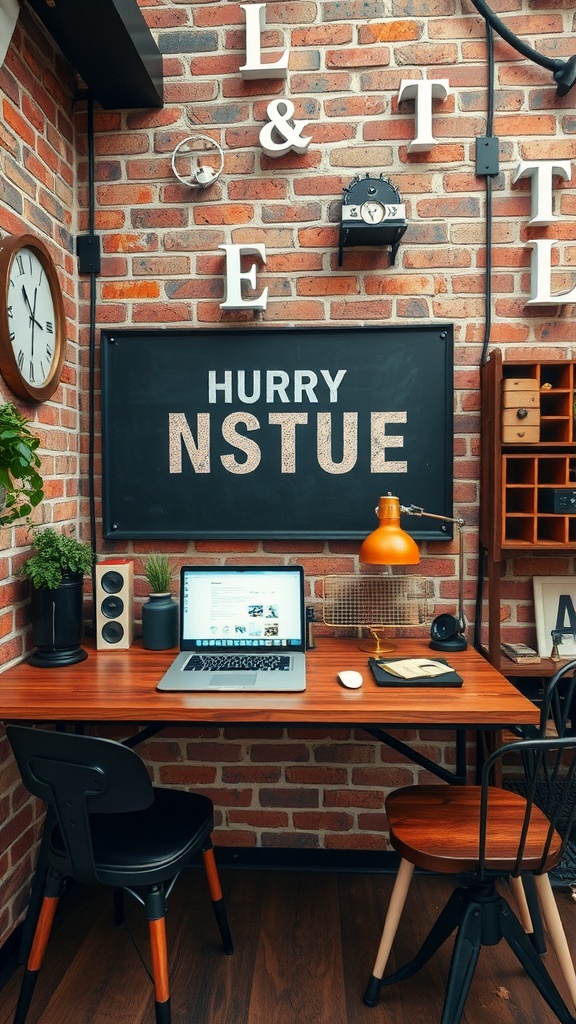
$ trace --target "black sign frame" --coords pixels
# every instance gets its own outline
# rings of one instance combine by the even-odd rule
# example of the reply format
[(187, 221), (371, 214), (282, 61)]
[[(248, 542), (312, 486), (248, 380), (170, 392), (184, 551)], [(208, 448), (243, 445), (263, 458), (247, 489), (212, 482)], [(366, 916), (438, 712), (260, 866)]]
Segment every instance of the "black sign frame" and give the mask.
[[(452, 516), (453, 410), (453, 325), (401, 326), (196, 329), (110, 329), (101, 332), (102, 386), (103, 535), (107, 539), (361, 539), (377, 525), (374, 510), (380, 494), (396, 493), (403, 505), (416, 504), (438, 515)], [(404, 516), (401, 525), (417, 539), (451, 539), (451, 523)]]

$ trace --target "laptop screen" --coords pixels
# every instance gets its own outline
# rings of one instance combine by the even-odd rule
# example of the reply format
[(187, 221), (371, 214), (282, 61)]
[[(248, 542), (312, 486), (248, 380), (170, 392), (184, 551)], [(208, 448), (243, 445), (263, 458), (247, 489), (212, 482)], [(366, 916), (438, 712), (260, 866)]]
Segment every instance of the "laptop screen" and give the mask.
[(302, 566), (230, 566), (206, 567), (184, 566), (181, 570), (180, 607), (181, 649), (242, 650), (274, 649), (305, 650), (304, 578)]

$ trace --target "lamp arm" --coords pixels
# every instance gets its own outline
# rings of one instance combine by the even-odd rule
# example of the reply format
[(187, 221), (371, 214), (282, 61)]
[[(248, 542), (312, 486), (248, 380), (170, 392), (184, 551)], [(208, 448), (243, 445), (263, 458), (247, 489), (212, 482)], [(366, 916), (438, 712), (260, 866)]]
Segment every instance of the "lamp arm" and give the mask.
[(466, 622), (464, 612), (464, 599), (463, 595), (464, 585), (463, 529), (465, 525), (465, 520), (461, 517), (451, 517), (439, 514), (431, 513), (419, 506), (413, 505), (406, 506), (400, 505), (400, 511), (404, 514), (430, 518), (455, 524), (458, 530), (458, 616), (460, 633), (463, 634), (466, 627)]
[(484, 0), (471, 0), (472, 4), (481, 15), (498, 34), (515, 49), (524, 56), (553, 73), (553, 77), (556, 83), (556, 92), (559, 97), (566, 95), (576, 80), (576, 55), (566, 61), (556, 58), (551, 58), (540, 53), (525, 43), (509, 29), (491, 9)]
[(461, 528), (465, 525), (465, 520), (461, 517), (456, 518), (429, 512), (423, 509), (423, 507), (413, 505), (405, 506), (400, 504), (400, 513), (417, 516), (423, 516), (455, 524)]

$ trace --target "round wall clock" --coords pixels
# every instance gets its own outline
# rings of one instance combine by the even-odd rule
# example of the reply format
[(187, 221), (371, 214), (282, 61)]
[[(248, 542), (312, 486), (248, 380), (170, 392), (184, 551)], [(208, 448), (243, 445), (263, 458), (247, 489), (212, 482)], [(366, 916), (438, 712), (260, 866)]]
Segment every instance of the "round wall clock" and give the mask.
[(47, 246), (38, 238), (29, 233), (0, 239), (0, 373), (15, 394), (28, 400), (43, 401), (49, 398), (58, 386), (65, 355), (66, 341), (64, 304), (56, 268)]

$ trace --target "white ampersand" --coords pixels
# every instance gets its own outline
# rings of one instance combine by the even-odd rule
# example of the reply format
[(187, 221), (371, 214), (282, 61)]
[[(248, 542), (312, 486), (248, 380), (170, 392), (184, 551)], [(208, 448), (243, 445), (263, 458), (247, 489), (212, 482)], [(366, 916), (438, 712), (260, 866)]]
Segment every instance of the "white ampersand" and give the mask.
[(302, 137), (301, 132), (309, 122), (305, 120), (293, 119), (295, 107), (291, 101), (283, 99), (273, 100), (268, 106), (267, 111), (270, 122), (261, 129), (260, 136), (260, 144), (263, 150), (268, 156), (276, 158), (291, 151), (300, 154), (305, 153), (311, 141), (311, 137)]

